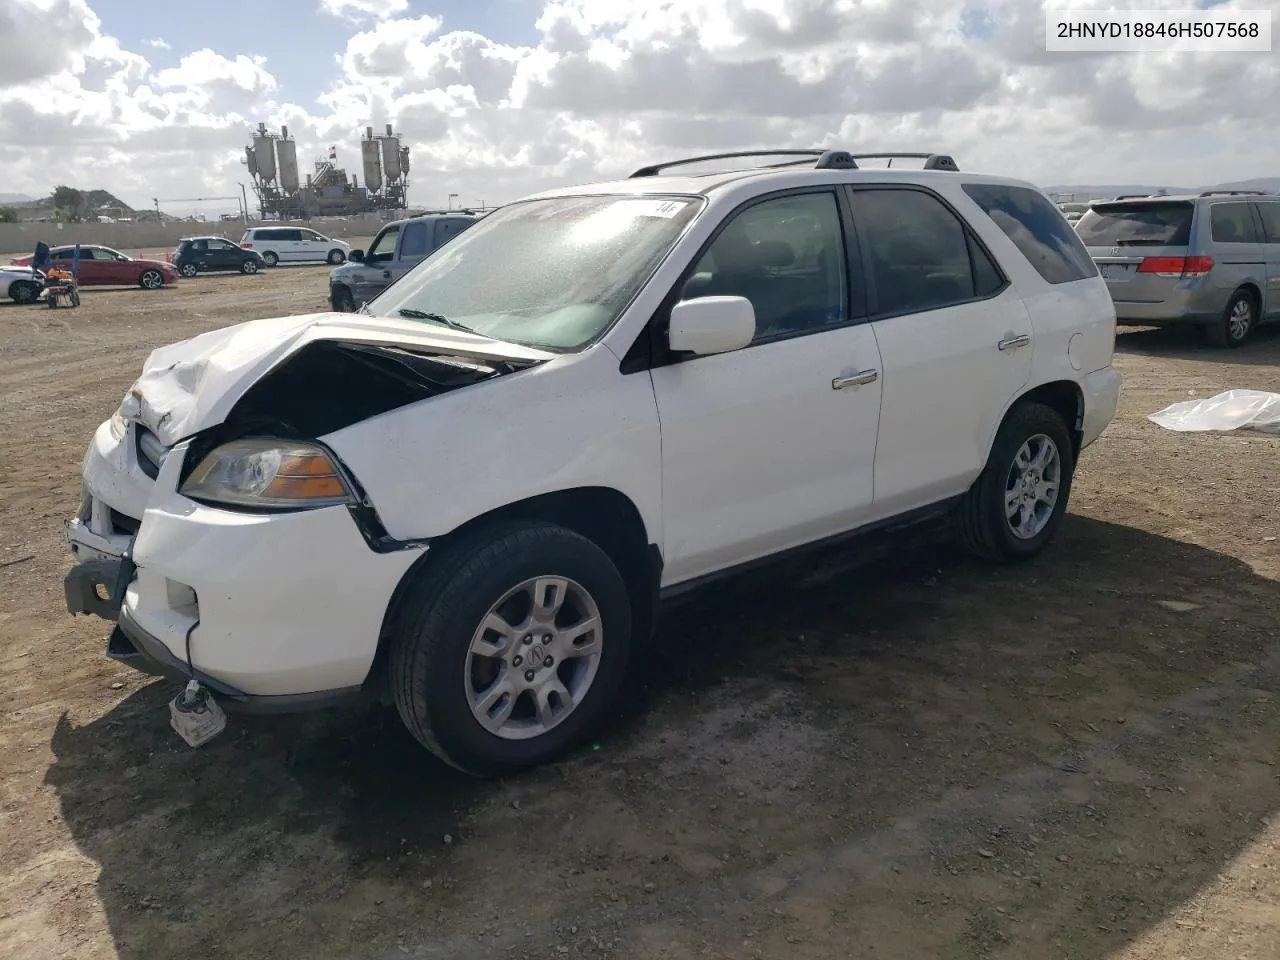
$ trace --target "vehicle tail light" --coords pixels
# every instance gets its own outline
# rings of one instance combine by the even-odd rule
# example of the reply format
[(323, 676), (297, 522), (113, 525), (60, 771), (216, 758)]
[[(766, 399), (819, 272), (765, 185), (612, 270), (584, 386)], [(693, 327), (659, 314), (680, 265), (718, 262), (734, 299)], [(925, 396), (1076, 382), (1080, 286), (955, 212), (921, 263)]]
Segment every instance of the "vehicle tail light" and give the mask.
[(252, 249), (254, 245), (252, 242), (245, 242), (241, 244), (241, 248), (248, 249)]
[(1155, 274), (1164, 277), (1176, 277), (1203, 276), (1211, 271), (1214, 263), (1212, 257), (1202, 256), (1180, 257), (1145, 257), (1138, 268), (1139, 273)]

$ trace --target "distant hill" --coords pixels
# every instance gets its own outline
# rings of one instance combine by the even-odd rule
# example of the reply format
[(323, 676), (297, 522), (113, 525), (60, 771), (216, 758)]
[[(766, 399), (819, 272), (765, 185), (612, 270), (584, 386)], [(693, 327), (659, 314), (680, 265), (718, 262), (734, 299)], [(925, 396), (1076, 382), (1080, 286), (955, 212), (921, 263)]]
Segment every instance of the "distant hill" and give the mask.
[[(114, 219), (155, 219), (155, 212), (150, 210), (138, 211), (122, 201), (109, 191), (100, 189), (81, 190), (85, 198), (85, 219), (91, 219), (102, 215)], [(27, 221), (51, 219), (55, 213), (52, 195), (36, 199), (26, 198), (9, 202), (18, 212), (21, 219)], [(173, 218), (161, 216), (166, 220)]]
[(9, 205), (14, 204), (31, 202), (33, 198), (22, 194), (0, 193), (0, 204), (4, 204)]

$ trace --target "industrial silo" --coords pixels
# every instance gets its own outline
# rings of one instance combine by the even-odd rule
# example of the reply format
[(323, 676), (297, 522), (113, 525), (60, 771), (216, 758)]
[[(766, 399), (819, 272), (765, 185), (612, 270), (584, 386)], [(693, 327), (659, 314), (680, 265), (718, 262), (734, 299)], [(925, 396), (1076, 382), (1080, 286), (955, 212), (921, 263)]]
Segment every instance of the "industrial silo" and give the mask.
[(281, 126), (281, 138), (278, 143), (278, 153), (279, 173), (278, 180), (281, 190), (287, 195), (292, 195), (296, 193), (299, 187), (299, 172), (296, 153), (296, 142), (289, 138), (287, 126)]
[(260, 178), (265, 181), (275, 180), (277, 170), (274, 146), (276, 139), (266, 133), (264, 124), (260, 124), (258, 131), (253, 140), (253, 149)]
[(382, 184), (382, 175), (379, 156), (380, 150), (379, 141), (373, 139), (372, 127), (367, 127), (366, 132), (366, 138), (361, 141), (362, 164), (364, 180), (367, 190), (373, 193), (380, 191)]
[(392, 124), (387, 123), (386, 128), (386, 134), (381, 140), (382, 166), (383, 174), (388, 185), (394, 183), (399, 180), (401, 175), (400, 162), (400, 139), (393, 132)]

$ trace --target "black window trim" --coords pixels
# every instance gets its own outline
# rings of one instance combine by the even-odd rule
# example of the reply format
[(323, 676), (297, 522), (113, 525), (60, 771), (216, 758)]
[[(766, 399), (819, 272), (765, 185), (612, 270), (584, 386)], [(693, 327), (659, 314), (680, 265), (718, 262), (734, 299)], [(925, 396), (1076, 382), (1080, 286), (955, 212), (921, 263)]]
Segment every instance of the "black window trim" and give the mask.
[[(1267, 227), (1266, 221), (1262, 215), (1262, 206), (1268, 206), (1280, 211), (1280, 199), (1260, 199), (1250, 201), (1250, 205), (1253, 209), (1261, 243), (1267, 245), (1280, 244), (1280, 233), (1273, 237)], [(1277, 214), (1277, 223), (1280, 223), (1280, 214)]]
[[(940, 202), (957, 220), (966, 238), (966, 247), (970, 262), (970, 272), (976, 289), (976, 271), (972, 251), (975, 246), (986, 255), (1003, 283), (992, 293), (925, 308), (882, 312), (872, 309), (878, 305), (877, 292), (870, 258), (863, 258), (864, 282), (868, 297), (869, 320), (876, 322), (993, 300), (1006, 292), (1012, 285), (1006, 270), (954, 205), (936, 191), (920, 185), (904, 183), (900, 184), (844, 184), (847, 193), (892, 190), (909, 190), (927, 195)], [(850, 199), (850, 211), (853, 228), (857, 229), (856, 219), (852, 215), (852, 203)]]
[(801, 337), (809, 337), (870, 322), (863, 290), (854, 288), (853, 278), (861, 273), (858, 263), (861, 258), (857, 237), (852, 230), (851, 210), (841, 184), (811, 184), (769, 192), (742, 201), (723, 216), (711, 234), (698, 248), (624, 355), (619, 368), (623, 375), (643, 372), (661, 367), (703, 359), (701, 355), (671, 351), (666, 338), (670, 312), (699, 263), (729, 224), (745, 211), (766, 202), (790, 197), (823, 194), (831, 195), (836, 203), (844, 250), (847, 317), (843, 322), (812, 330), (780, 334), (753, 341), (741, 350), (747, 350)]

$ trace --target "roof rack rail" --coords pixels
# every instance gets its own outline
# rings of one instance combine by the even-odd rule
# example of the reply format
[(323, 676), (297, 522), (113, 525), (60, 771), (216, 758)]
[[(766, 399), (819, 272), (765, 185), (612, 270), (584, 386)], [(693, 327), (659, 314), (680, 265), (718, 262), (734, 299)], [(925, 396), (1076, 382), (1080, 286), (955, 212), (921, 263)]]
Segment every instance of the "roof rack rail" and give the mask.
[(1200, 193), (1199, 197), (1219, 196), (1252, 195), (1265, 196), (1269, 195), (1267, 191), (1255, 190), (1208, 190)]
[(894, 152), (888, 153), (863, 153), (853, 154), (841, 149), (801, 149), (755, 150), (698, 156), (641, 167), (631, 174), (629, 178), (635, 178), (656, 176), (673, 167), (708, 161), (760, 157), (791, 157), (795, 158), (778, 163), (765, 165), (766, 169), (803, 165), (812, 161), (814, 169), (858, 169), (857, 161), (863, 159), (888, 159), (891, 165), (893, 159), (920, 159), (925, 161), (922, 169), (959, 172), (959, 168), (952, 157), (943, 154)]
[(476, 215), (479, 211), (472, 208), (456, 208), (452, 209), (423, 210), (409, 215), (410, 219), (424, 216), (457, 214), (466, 215)]
[(1147, 194), (1124, 194), (1111, 198), (1112, 202), (1130, 199), (1146, 199), (1151, 198), (1155, 195)]
[[(826, 151), (819, 149), (777, 149), (775, 150), (755, 150), (697, 156), (641, 167), (631, 174), (629, 178), (636, 178), (657, 176), (669, 168), (707, 161), (756, 157), (771, 157), (784, 156), (814, 158), (820, 158)], [(785, 166), (804, 161), (789, 161), (775, 166)]]

